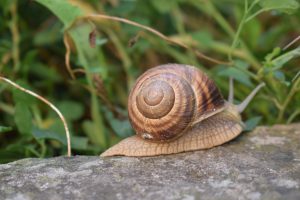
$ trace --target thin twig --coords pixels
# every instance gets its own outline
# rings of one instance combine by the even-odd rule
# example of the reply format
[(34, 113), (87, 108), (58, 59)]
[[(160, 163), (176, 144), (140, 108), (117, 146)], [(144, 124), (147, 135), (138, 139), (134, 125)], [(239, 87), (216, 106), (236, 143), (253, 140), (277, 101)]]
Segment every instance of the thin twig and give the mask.
[(63, 123), (65, 130), (67, 141), (68, 156), (70, 157), (71, 155), (71, 148), (70, 135), (68, 127), (65, 119), (61, 112), (51, 103), (48, 100), (41, 96), (31, 91), (24, 88), (10, 80), (4, 77), (0, 76), (0, 80), (4, 81), (4, 82), (8, 83), (16, 88), (20, 90), (37, 98), (45, 103), (49, 106), (58, 114), (60, 118)]
[(256, 87), (246, 98), (245, 100), (244, 98), (244, 101), (238, 105), (237, 106), (238, 112), (241, 113), (242, 113), (247, 106), (258, 92), (261, 88), (265, 86), (265, 83), (263, 82), (261, 83), (257, 86)]
[(283, 49), (284, 50), (285, 50), (291, 46), (292, 45), (299, 40), (300, 40), (300, 34), (299, 36), (286, 45)]
[(300, 69), (295, 76), (293, 78), (291, 82), (293, 82), (297, 80), (300, 76)]
[(79, 18), (72, 23), (72, 24), (66, 31), (70, 30), (78, 21), (83, 20), (88, 20), (92, 21), (93, 20), (106, 19), (121, 22), (135, 26), (141, 28), (150, 32), (168, 42), (179, 46), (192, 51), (199, 57), (210, 61), (217, 64), (224, 64), (228, 65), (231, 64), (231, 63), (218, 60), (207, 56), (197, 50), (193, 49), (190, 47), (181, 42), (177, 41), (174, 40), (165, 35), (158, 31), (154, 29), (149, 27), (130, 20), (123, 18), (112, 16), (105, 15), (99, 14), (90, 14), (92, 15), (87, 15)]
[(65, 48), (66, 46), (65, 61), (66, 67), (70, 75), (73, 80), (75, 79), (75, 76), (72, 70), (70, 63), (70, 55), (71, 51), (70, 49), (69, 38), (68, 33), (65, 33), (64, 36), (63, 40), (64, 42)]
[(73, 70), (72, 70), (74, 74), (77, 73), (86, 74), (86, 71), (83, 69), (75, 69)]
[(230, 77), (229, 82), (229, 90), (228, 101), (229, 103), (233, 103), (234, 99), (234, 81), (233, 77)]

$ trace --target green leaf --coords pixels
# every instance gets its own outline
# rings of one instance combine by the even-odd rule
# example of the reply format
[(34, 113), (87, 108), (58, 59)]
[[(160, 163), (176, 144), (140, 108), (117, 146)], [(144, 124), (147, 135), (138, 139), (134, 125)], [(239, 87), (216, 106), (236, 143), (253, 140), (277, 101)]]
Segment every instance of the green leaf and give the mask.
[[(13, 92), (13, 96), (14, 100), (16, 103), (21, 102), (26, 105), (28, 106), (33, 104), (35, 101), (36, 103), (36, 101), (35, 97), (32, 96), (16, 88), (14, 88), (12, 92)], [(21, 81), (17, 81), (17, 85), (18, 84), (23, 87), (29, 90), (32, 90), (25, 82)]]
[(200, 45), (205, 47), (209, 47), (211, 46), (213, 42), (213, 38), (211, 33), (207, 31), (197, 31), (199, 32), (194, 32), (189, 35), (191, 35), (193, 39), (197, 40), (197, 41)]
[(105, 115), (107, 119), (107, 120), (114, 131), (117, 135), (124, 138), (130, 136), (134, 134), (133, 129), (132, 129), (128, 119), (124, 120), (120, 120), (114, 117), (112, 113), (108, 110), (106, 108), (105, 113)]
[(249, 67), (249, 63), (246, 62), (242, 60), (237, 59), (237, 60), (234, 61), (234, 66), (242, 70), (247, 70)]
[(252, 20), (247, 22), (244, 26), (243, 30), (242, 31), (242, 36), (247, 44), (249, 44), (250, 49), (254, 49), (257, 47), (259, 39), (258, 41), (258, 39), (261, 34), (262, 30), (262, 26), (260, 21), (257, 19), (252, 19)]
[[(124, 1), (118, 1), (118, 6), (112, 6), (110, 9), (110, 11), (111, 15), (120, 16), (128, 16), (131, 12), (135, 12), (134, 11), (137, 6), (136, 7), (137, 2), (135, 1), (126, 1), (122, 0)], [(143, 3), (142, 5), (144, 5)]]
[(53, 12), (63, 23), (66, 26), (64, 27), (69, 27), (76, 18), (82, 16), (83, 14), (83, 13), (79, 8), (72, 5), (67, 1), (65, 0), (35, 0), (39, 3), (43, 5)]
[(12, 130), (12, 127), (10, 127), (0, 126), (0, 133), (2, 133), (7, 132)]
[(101, 46), (107, 43), (108, 41), (108, 39), (106, 38), (97, 38), (96, 40), (96, 44), (97, 46)]
[(225, 68), (220, 71), (219, 72), (218, 74), (219, 76), (232, 77), (236, 80), (250, 87), (254, 86), (253, 85), (250, 79), (249, 75), (237, 68), (229, 67), (231, 68)]
[(25, 150), (24, 152), (24, 148), (21, 144), (18, 149), (10, 149), (4, 148), (6, 149), (0, 149), (0, 162), (1, 164), (4, 163), (12, 162), (13, 161), (24, 158), (25, 156), (24, 154)]
[(286, 85), (287, 86), (291, 85), (290, 84), (290, 82), (286, 81), (286, 79), (285, 75), (282, 71), (278, 70), (277, 70), (273, 72), (273, 76), (282, 83)]
[(71, 30), (70, 33), (74, 41), (77, 50), (79, 62), (81, 66), (85, 67), (85, 71), (90, 71), (91, 68), (101, 68), (101, 77), (105, 80), (108, 76), (108, 69), (104, 66), (106, 66), (105, 59), (101, 51), (100, 46), (96, 46), (95, 48), (91, 48), (89, 43), (88, 41), (88, 37), (90, 33), (92, 30), (91, 26), (88, 24), (84, 24), (82, 25), (77, 27)]
[(25, 104), (21, 102), (17, 102), (15, 109), (15, 114), (14, 116), (15, 122), (17, 126), (19, 132), (23, 134), (27, 135), (32, 133), (32, 118), (30, 110), (28, 106), (28, 105)]
[(277, 48), (274, 48), (272, 52), (268, 54), (267, 55), (265, 58), (265, 59), (267, 63), (272, 61), (272, 59), (279, 55), (281, 52), (281, 51), (280, 47), (275, 47)]
[[(77, 27), (70, 32), (73, 39), (77, 50), (79, 61), (86, 71), (89, 71), (89, 67), (102, 66), (106, 66), (105, 58), (99, 46), (94, 47), (96, 48), (91, 48), (88, 42), (87, 43), (89, 33), (91, 32), (91, 28), (88, 24), (84, 24), (79, 27)], [(105, 125), (103, 121), (103, 117), (100, 111), (100, 106), (97, 98), (95, 94), (96, 93), (92, 93), (91, 104), (91, 113), (93, 122), (88, 122), (83, 124), (83, 127), (86, 128), (85, 131), (88, 135), (92, 142), (103, 147), (107, 147), (107, 137), (106, 133)], [(108, 72), (107, 68), (103, 68), (103, 74), (100, 76), (105, 80), (108, 76)], [(92, 86), (92, 80), (87, 76), (88, 83), (91, 88)]]
[(173, 8), (177, 5), (177, 0), (172, 0), (168, 1), (162, 0), (152, 0), (150, 1), (155, 9), (159, 12), (163, 14), (170, 12), (172, 9)]
[(62, 113), (66, 119), (71, 120), (76, 120), (80, 118), (83, 114), (83, 108), (82, 104), (78, 103), (74, 101), (62, 101), (64, 102), (60, 102), (60, 104), (58, 106), (59, 109)]
[(246, 128), (244, 128), (244, 131), (250, 131), (254, 129), (258, 124), (261, 120), (262, 117), (260, 116), (256, 116), (258, 117), (254, 117), (250, 119), (245, 122)]
[(1, 0), (0, 3), (0, 7), (4, 15), (7, 15), (9, 12), (9, 10), (12, 4), (15, 3), (13, 0)]
[(71, 143), (72, 149), (82, 150), (86, 150), (88, 147), (88, 138), (86, 137), (75, 136), (71, 136)]
[[(80, 65), (84, 67), (87, 72), (89, 68), (94, 67), (106, 66), (105, 58), (100, 49), (98, 45), (96, 48), (91, 48), (88, 41), (88, 37), (92, 30), (92, 27), (88, 24), (82, 24), (75, 27), (69, 32), (71, 36), (74, 41), (78, 55)], [(36, 0), (51, 10), (64, 24), (66, 28), (70, 26), (74, 21), (77, 17), (83, 16), (83, 12), (78, 8), (72, 5), (68, 1), (56, 0)], [(88, 127), (88, 133), (93, 134), (97, 144), (101, 144), (102, 146), (106, 146), (105, 130), (101, 115), (98, 111), (99, 107), (95, 94), (92, 94), (92, 104), (91, 102), (92, 118), (95, 123), (93, 123), (92, 128)], [(107, 76), (107, 70), (102, 70), (103, 73), (101, 75), (104, 80)], [(91, 88), (91, 81), (88, 77), (88, 83)]]
[(299, 3), (295, 0), (260, 0), (259, 3), (261, 7), (265, 10), (276, 10), (290, 14), (296, 11), (299, 7)]
[[(96, 123), (92, 123), (94, 122), (87, 120), (83, 122), (83, 129), (85, 133), (89, 138), (89, 139), (93, 144), (98, 145), (101, 147), (106, 147), (105, 133), (99, 132), (100, 130)], [(105, 130), (104, 128), (103, 131)]]
[(62, 28), (62, 24), (60, 23), (54, 23), (52, 26), (48, 26), (47, 29), (42, 30), (36, 33), (35, 37), (33, 39), (33, 43), (38, 46), (43, 46), (50, 45), (60, 40), (62, 36), (61, 32), (60, 31)]
[[(45, 129), (41, 129), (37, 127), (34, 127), (32, 133), (33, 131), (33, 136), (37, 139), (54, 139), (59, 141), (63, 144), (66, 145), (67, 143), (64, 126), (63, 125), (61, 121), (57, 118), (53, 118), (51, 126)], [(72, 138), (71, 139), (72, 141)]]
[(285, 76), (283, 72), (278, 70), (276, 71), (274, 71), (274, 77), (280, 81), (285, 81)]
[(283, 67), (283, 65), (290, 61), (292, 59), (300, 56), (300, 47), (297, 47), (297, 48), (290, 51), (278, 57), (271, 61), (272, 68), (273, 72), (275, 70), (277, 70)]
[[(63, 134), (49, 130), (44, 130), (36, 128), (34, 128), (32, 132), (34, 137), (37, 139), (52, 139), (56, 140), (60, 142), (64, 145), (66, 146), (67, 144), (66, 136)], [(87, 149), (88, 145), (88, 140), (86, 137), (72, 136), (71, 137), (71, 143), (72, 149), (83, 150)]]
[(39, 63), (35, 61), (34, 66), (36, 67), (31, 67), (30, 65), (30, 73), (37, 76), (43, 80), (44, 81), (39, 84), (46, 83), (48, 83), (46, 82), (53, 84), (62, 80), (61, 74), (58, 74), (56, 70), (48, 66), (43, 64), (44, 63)]

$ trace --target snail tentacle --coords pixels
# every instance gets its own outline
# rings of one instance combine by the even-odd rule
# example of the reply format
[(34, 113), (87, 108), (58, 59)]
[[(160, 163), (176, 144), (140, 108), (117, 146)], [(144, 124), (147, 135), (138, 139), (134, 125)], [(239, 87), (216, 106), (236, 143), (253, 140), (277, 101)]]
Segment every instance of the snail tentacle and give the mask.
[(234, 81), (233, 77), (230, 77), (229, 82), (229, 89), (228, 102), (233, 104), (234, 98)]
[(263, 83), (261, 83), (257, 86), (256, 87), (246, 98), (241, 104), (237, 105), (237, 109), (239, 113), (242, 113), (245, 109), (247, 106), (251, 101), (260, 89), (265, 86), (265, 85), (264, 81)]

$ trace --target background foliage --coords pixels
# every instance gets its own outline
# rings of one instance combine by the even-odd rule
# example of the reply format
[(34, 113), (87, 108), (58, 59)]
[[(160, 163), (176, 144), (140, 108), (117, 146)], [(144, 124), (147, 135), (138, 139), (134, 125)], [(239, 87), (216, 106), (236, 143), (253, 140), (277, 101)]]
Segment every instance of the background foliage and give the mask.
[[(247, 0), (172, 0), (168, 1), (156, 0), (146, 1), (130, 0), (91, 0), (87, 1), (73, 0), (0, 0), (0, 74), (35, 92), (39, 93), (56, 105), (66, 117), (72, 133), (72, 146), (74, 154), (98, 154), (122, 138), (133, 134), (126, 113), (128, 92), (137, 77), (147, 69), (160, 64), (176, 62), (197, 66), (212, 76), (226, 98), (228, 91), (228, 76), (235, 77), (235, 99), (238, 104), (258, 84), (264, 80), (266, 86), (246, 110), (242, 117), (248, 120), (248, 129), (252, 128), (259, 122), (266, 125), (277, 123), (289, 123), (299, 121), (300, 117), (300, 65), (298, 57), (300, 53), (299, 41), (292, 42), (299, 34), (300, 20), (299, 1), (295, 0)], [(6, 162), (25, 157), (48, 157), (66, 153), (66, 141), (62, 124), (56, 114), (47, 106), (34, 98), (12, 88), (6, 84), (0, 82), (0, 162)], [(194, 52), (174, 45), (140, 28), (111, 20), (75, 20), (90, 14), (102, 14), (122, 17), (142, 24), (160, 31), (173, 40), (179, 41), (214, 58), (233, 63), (230, 65), (222, 65), (198, 58)], [(73, 68), (76, 78), (72, 79), (66, 68), (65, 59), (66, 48), (63, 42), (64, 34), (72, 52), (70, 62)]]

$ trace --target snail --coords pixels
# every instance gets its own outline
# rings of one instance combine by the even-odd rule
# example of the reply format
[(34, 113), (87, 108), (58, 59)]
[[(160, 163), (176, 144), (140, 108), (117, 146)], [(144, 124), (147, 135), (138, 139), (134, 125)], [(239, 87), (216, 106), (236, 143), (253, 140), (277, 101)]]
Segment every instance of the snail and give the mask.
[(224, 99), (214, 82), (204, 73), (195, 67), (187, 65), (177, 64), (166, 64), (152, 68), (148, 70), (138, 78), (129, 95), (128, 104), (128, 112), (130, 123), (137, 134), (123, 140), (100, 155), (102, 157), (121, 155), (128, 156), (152, 156), (177, 153), (211, 148), (225, 143), (237, 137), (242, 131), (244, 126), (240, 114), (246, 107), (251, 100), (264, 84), (264, 83), (257, 86), (241, 104), (237, 105), (233, 105), (233, 80), (230, 78), (230, 87), (228, 101)]

